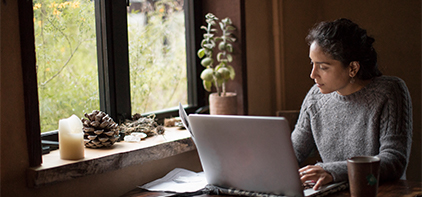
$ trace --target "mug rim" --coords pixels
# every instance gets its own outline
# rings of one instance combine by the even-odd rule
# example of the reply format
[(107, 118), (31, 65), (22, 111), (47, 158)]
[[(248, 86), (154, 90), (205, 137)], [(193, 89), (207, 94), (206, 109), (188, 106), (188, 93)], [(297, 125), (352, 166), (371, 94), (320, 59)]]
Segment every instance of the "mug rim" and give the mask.
[(351, 157), (347, 159), (348, 162), (353, 163), (371, 163), (380, 162), (380, 158), (377, 156), (354, 156), (356, 157)]

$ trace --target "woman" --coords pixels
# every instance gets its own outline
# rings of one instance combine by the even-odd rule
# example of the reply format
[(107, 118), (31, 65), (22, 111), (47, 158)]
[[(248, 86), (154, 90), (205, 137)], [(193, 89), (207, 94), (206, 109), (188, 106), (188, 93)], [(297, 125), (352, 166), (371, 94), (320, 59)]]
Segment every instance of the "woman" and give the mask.
[(347, 181), (347, 159), (354, 156), (370, 155), (377, 156), (381, 159), (380, 168), (380, 181), (404, 178), (410, 154), (412, 131), (412, 109), (410, 95), (404, 82), (397, 77), (383, 76), (377, 66), (377, 55), (373, 45), (374, 39), (367, 35), (366, 31), (348, 19), (339, 19), (332, 22), (321, 22), (311, 29), (307, 38), (310, 48), (309, 56), (311, 60), (312, 70), (310, 76), (315, 82), (303, 102), (297, 124), (292, 134), (293, 145), (299, 163), (305, 160), (314, 148), (318, 148), (322, 162), (299, 169), (302, 182), (309, 181), (315, 181), (314, 190), (319, 189), (323, 185), (333, 182)]

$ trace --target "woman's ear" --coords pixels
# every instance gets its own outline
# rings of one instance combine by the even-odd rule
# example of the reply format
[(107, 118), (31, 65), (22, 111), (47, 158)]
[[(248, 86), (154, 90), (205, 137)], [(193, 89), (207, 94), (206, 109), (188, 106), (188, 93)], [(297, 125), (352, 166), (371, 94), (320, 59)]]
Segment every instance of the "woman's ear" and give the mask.
[(349, 76), (353, 78), (354, 77), (355, 77), (358, 72), (360, 68), (360, 65), (358, 61), (352, 61), (351, 63), (350, 61), (349, 68)]

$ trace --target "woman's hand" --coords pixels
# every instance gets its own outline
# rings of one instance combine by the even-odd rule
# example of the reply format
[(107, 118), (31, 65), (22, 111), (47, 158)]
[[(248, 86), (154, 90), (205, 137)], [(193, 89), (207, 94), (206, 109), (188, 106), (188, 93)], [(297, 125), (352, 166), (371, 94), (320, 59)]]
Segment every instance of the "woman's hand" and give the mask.
[(299, 170), (300, 178), (303, 184), (306, 181), (310, 180), (311, 181), (315, 181), (316, 183), (313, 188), (314, 190), (318, 190), (321, 186), (329, 183), (333, 181), (333, 178), (331, 174), (325, 171), (322, 167), (313, 165), (309, 165), (300, 169)]

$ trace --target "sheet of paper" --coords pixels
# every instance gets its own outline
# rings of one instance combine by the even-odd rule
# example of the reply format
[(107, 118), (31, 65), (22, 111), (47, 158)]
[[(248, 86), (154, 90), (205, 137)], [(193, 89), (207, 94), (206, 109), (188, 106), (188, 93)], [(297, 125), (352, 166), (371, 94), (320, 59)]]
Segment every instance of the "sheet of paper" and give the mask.
[(163, 177), (154, 181), (138, 187), (151, 191), (156, 191), (175, 192), (179, 193), (188, 192), (194, 192), (203, 189), (207, 184), (205, 176), (203, 172), (198, 173), (184, 169), (176, 168)]

